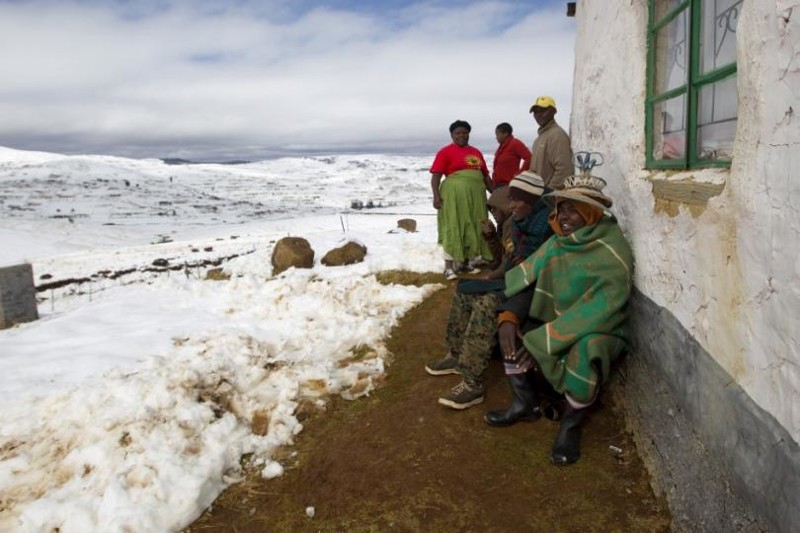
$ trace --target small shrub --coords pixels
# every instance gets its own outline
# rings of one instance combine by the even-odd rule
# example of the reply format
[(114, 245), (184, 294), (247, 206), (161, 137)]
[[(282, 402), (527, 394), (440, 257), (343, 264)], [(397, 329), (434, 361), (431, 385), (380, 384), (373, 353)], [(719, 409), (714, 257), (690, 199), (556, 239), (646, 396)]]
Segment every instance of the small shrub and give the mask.
[(391, 270), (377, 273), (376, 278), (378, 282), (387, 285), (393, 284), (421, 286), (429, 284), (442, 284), (442, 274), (430, 272), (422, 273), (403, 270)]
[(222, 268), (214, 268), (208, 270), (205, 277), (206, 280), (220, 281), (229, 280), (231, 276), (227, 273), (224, 272)]

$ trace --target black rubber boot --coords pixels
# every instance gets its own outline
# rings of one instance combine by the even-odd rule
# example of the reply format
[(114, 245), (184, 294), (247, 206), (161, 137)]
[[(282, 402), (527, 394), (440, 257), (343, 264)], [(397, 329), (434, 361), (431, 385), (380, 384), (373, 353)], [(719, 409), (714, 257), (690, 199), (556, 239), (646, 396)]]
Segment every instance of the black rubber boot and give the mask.
[(554, 444), (551, 455), (551, 463), (555, 465), (567, 465), (576, 462), (580, 456), (581, 425), (585, 417), (587, 409), (574, 409), (567, 401), (565, 409), (557, 437)]
[(538, 420), (541, 416), (541, 410), (538, 404), (538, 396), (531, 372), (524, 374), (513, 374), (507, 376), (511, 388), (512, 396), (510, 405), (505, 409), (488, 412), (484, 417), (487, 424), (500, 427), (514, 424), (521, 421), (527, 421), (532, 422)]
[(543, 413), (546, 418), (553, 421), (559, 421), (563, 416), (566, 406), (567, 401), (563, 399), (552, 400), (547, 403), (544, 408)]

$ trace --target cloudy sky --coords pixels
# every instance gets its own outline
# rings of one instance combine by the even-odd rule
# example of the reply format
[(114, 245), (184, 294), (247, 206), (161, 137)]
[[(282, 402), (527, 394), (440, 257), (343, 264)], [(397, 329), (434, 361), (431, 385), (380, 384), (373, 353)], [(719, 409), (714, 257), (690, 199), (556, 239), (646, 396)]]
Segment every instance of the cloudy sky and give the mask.
[(133, 157), (182, 157), (195, 160), (262, 159), (278, 155), (333, 153), (433, 153), (449, 141), (448, 125), (460, 118), (473, 124), (472, 144), (491, 154), (497, 145), (492, 133), (497, 122), (509, 121), (525, 144), (532, 142), (536, 128), (527, 110), (537, 94), (551, 94), (559, 104), (558, 121), (568, 127), (573, 69), (574, 20), (567, 17), (565, 0), (491, 1), (325, 0), (0, 0), (0, 146), (65, 153), (109, 154)]

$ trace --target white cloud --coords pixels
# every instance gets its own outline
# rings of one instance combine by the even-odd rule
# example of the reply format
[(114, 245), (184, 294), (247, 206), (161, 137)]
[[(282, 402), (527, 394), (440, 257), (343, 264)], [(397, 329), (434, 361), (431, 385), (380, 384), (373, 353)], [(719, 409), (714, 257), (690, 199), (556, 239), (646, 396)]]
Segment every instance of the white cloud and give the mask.
[(466, 119), (473, 125), (472, 144), (488, 153), (494, 151), (493, 126), (507, 120), (526, 143), (531, 143), (536, 129), (526, 110), (537, 93), (550, 94), (559, 102), (559, 122), (567, 126), (571, 95), (573, 28), (559, 1), (550, 10), (521, 11), (518, 3), (411, 4), (386, 11), (349, 11), (324, 6), (291, 15), (285, 1), (255, 8), (249, 2), (219, 3), (144, 2), (135, 13), (127, 4), (94, 1), (79, 3), (32, 2), (0, 4), (0, 69), (4, 74), (0, 94), (0, 145), (52, 151), (110, 153), (133, 156), (234, 157), (256, 158), (293, 149), (327, 152), (398, 151), (433, 152), (449, 141), (447, 126), (455, 119)]

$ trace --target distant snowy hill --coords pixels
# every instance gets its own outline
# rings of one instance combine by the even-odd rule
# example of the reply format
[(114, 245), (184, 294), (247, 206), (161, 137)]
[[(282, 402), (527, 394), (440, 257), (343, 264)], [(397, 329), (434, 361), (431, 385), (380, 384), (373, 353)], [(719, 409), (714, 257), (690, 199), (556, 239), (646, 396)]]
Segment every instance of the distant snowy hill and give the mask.
[[(209, 164), (169, 165), (158, 159), (137, 160), (107, 156), (71, 156), (0, 148), (0, 238), (10, 243), (22, 238), (38, 256), (59, 253), (48, 243), (35, 243), (44, 234), (57, 235), (65, 253), (91, 245), (142, 245), (190, 238), (204, 227), (217, 227), (300, 216), (345, 213), (359, 206), (391, 207), (401, 211), (408, 206), (429, 204), (429, 158), (408, 156), (354, 155), (288, 158), (238, 165)], [(8, 246), (0, 254), (0, 265), (31, 258), (17, 255)]]
[(290, 158), (238, 165), (209, 164), (169, 165), (160, 160), (136, 160), (105, 156), (65, 156), (0, 148), (0, 216), (27, 220), (44, 218), (87, 219), (104, 224), (130, 224), (154, 217), (172, 217), (174, 223), (199, 222), (235, 222), (285, 214), (301, 208), (306, 212), (333, 212), (346, 209), (355, 201), (372, 202), (376, 205), (404, 205), (417, 203), (429, 197), (429, 182), (426, 178), (429, 162), (424, 158), (401, 156), (341, 156)]

